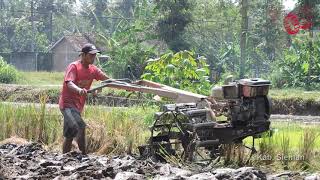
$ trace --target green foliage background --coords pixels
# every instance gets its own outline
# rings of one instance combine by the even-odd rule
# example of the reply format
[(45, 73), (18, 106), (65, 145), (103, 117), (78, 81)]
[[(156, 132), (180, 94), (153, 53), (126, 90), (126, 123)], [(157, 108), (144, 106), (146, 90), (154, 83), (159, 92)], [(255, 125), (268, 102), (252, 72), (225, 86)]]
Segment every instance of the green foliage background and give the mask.
[(304, 35), (300, 35), (300, 37), (295, 39), (294, 40), (291, 47), (285, 50), (282, 58), (278, 61), (274, 63), (273, 68), (273, 72), (271, 76), (270, 76), (276, 87), (306, 87), (309, 80), (308, 79), (309, 73), (312, 72), (311, 77), (311, 84), (312, 88), (319, 88), (320, 76), (320, 41), (314, 41), (312, 51), (310, 51), (309, 42), (310, 38), (306, 32)]
[(17, 82), (20, 76), (18, 71), (17, 70), (14, 66), (10, 65), (7, 62), (6, 63), (0, 55), (0, 83), (4, 83), (6, 84), (13, 83)]
[[(319, 54), (318, 50), (320, 38), (316, 31), (320, 26), (319, 22), (320, 2), (312, 0), (299, 0), (291, 11), (299, 15), (301, 23), (307, 17), (300, 9), (306, 6), (311, 7), (310, 11), (314, 27), (309, 30), (302, 30), (294, 36), (288, 34), (284, 28), (284, 18), (289, 11), (283, 6), (283, 0), (262, 0), (248, 1), (248, 6), (244, 7), (242, 3), (246, 0), (199, 0), (195, 1), (187, 0), (172, 1), (168, 0), (155, 1), (143, 0), (98, 0), (94, 1), (80, 0), (30, 0), (22, 1), (0, 1), (0, 53), (21, 52), (32, 52), (32, 43), (35, 42), (35, 52), (45, 52), (49, 50), (50, 46), (65, 35), (81, 34), (92, 35), (96, 41), (97, 46), (103, 47), (105, 55), (110, 57), (108, 61), (99, 64), (109, 75), (115, 78), (128, 77), (127, 66), (131, 66), (135, 76), (139, 78), (144, 72), (148, 59), (160, 57), (169, 52), (177, 52), (188, 50), (205, 57), (208, 66), (210, 84), (222, 83), (229, 74), (239, 79), (240, 68), (244, 70), (244, 77), (261, 77), (270, 79), (278, 87), (290, 87), (315, 88), (319, 86), (319, 70), (318, 66)], [(240, 47), (241, 36), (246, 33), (246, 45), (244, 49)], [(243, 20), (248, 20), (248, 28), (242, 30)], [(247, 17), (242, 17), (241, 9), (247, 9)], [(240, 61), (244, 51), (246, 55), (243, 59), (243, 66)], [(307, 38), (313, 34), (314, 38)]]
[(148, 61), (149, 63), (145, 68), (147, 72), (141, 76), (142, 78), (156, 82), (162, 83), (173, 87), (197, 93), (209, 95), (210, 81), (208, 80), (209, 70), (206, 61), (205, 57), (201, 56), (197, 57), (196, 53), (189, 51), (181, 51), (176, 53), (168, 53), (163, 55), (157, 59), (152, 59)]

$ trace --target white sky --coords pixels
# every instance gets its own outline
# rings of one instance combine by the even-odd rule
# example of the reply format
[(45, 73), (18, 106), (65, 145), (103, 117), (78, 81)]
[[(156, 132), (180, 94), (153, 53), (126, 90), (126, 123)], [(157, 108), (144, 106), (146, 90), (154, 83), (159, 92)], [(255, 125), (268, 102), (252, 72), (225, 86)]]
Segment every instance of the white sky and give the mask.
[(293, 10), (296, 2), (298, 1), (296, 0), (284, 0), (283, 3), (283, 4), (285, 8), (285, 10)]

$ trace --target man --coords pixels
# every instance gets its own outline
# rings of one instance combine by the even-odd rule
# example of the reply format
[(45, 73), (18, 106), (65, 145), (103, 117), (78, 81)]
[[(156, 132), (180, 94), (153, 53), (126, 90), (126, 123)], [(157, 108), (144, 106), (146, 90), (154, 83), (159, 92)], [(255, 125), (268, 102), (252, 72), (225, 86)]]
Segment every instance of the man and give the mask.
[(87, 90), (89, 90), (94, 79), (99, 80), (106, 80), (110, 78), (93, 64), (96, 57), (96, 53), (100, 53), (93, 44), (85, 44), (82, 48), (80, 56), (80, 59), (76, 61), (69, 64), (65, 72), (63, 86), (59, 101), (59, 107), (64, 117), (64, 122), (63, 133), (64, 137), (63, 148), (63, 153), (67, 153), (71, 150), (72, 144), (74, 137), (82, 154), (86, 154), (85, 137), (85, 129), (86, 125), (81, 116), (84, 106), (86, 100)]

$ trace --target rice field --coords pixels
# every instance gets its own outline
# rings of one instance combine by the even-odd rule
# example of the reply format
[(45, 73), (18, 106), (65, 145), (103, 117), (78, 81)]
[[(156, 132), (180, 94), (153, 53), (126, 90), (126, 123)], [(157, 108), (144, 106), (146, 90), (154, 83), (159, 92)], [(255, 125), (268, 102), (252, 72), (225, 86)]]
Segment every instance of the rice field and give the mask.
[[(145, 142), (145, 140), (149, 135), (148, 126), (152, 121), (156, 107), (141, 107), (119, 108), (110, 108), (106, 109), (99, 106), (86, 106), (83, 116), (87, 124), (87, 144), (88, 152), (95, 152), (100, 154), (119, 153), (124, 152), (135, 153), (136, 147)], [(63, 135), (62, 137), (63, 117), (57, 108), (46, 108), (46, 104), (43, 102), (39, 108), (34, 105), (27, 105), (19, 107), (18, 106), (5, 103), (0, 103), (0, 140), (2, 140), (15, 136), (42, 143), (49, 149), (59, 151), (61, 146)]]
[[(272, 131), (263, 135), (262, 138), (256, 139), (256, 145), (257, 153), (253, 155), (252, 160), (252, 164), (257, 165), (271, 165), (277, 168), (285, 170), (293, 169), (294, 170), (319, 170), (320, 168), (319, 160), (320, 146), (320, 134), (319, 132), (320, 124), (310, 123), (286, 122), (279, 122), (273, 121), (271, 125)], [(252, 138), (245, 139), (245, 142), (249, 147), (252, 143)]]
[[(267, 132), (262, 138), (254, 140), (257, 153), (253, 155), (250, 161), (246, 162), (248, 156), (247, 152), (238, 147), (234, 146), (232, 151), (225, 151), (234, 153), (229, 155), (225, 165), (244, 165), (245, 162), (251, 165), (279, 169), (309, 170), (311, 171), (320, 169), (320, 160), (319, 156), (320, 150), (320, 140), (319, 131), (320, 125), (316, 124), (308, 124), (289, 122), (273, 122), (271, 126), (273, 130), (272, 137)], [(107, 108), (100, 106), (86, 106), (83, 116), (87, 124), (87, 146), (88, 152), (100, 154), (137, 153), (137, 146), (145, 143), (150, 134), (148, 128), (152, 124), (154, 114), (158, 108), (154, 106), (143, 107), (113, 108)], [(30, 105), (18, 107), (4, 103), (0, 103), (0, 140), (15, 136), (38, 142), (43, 143), (48, 150), (60, 151), (62, 140), (62, 116), (57, 108), (48, 108), (45, 103), (41, 103), (40, 108), (34, 105)], [(252, 138), (248, 138), (244, 140), (246, 145), (251, 146), (252, 142)], [(41, 97), (41, 102), (45, 102), (47, 97), (45, 95)]]

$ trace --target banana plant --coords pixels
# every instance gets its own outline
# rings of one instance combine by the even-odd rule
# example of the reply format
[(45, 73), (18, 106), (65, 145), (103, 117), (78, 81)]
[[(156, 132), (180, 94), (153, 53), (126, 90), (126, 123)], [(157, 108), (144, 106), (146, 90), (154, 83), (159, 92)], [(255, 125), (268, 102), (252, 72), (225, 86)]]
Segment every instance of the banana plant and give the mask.
[(142, 77), (144, 79), (153, 81), (168, 85), (177, 88), (197, 93), (204, 94), (209, 94), (210, 85), (209, 76), (209, 69), (205, 57), (201, 56), (197, 56), (194, 52), (188, 51), (181, 51), (176, 53), (172, 53), (172, 52), (164, 54), (159, 58), (149, 60), (147, 65), (145, 69), (146, 70)]

